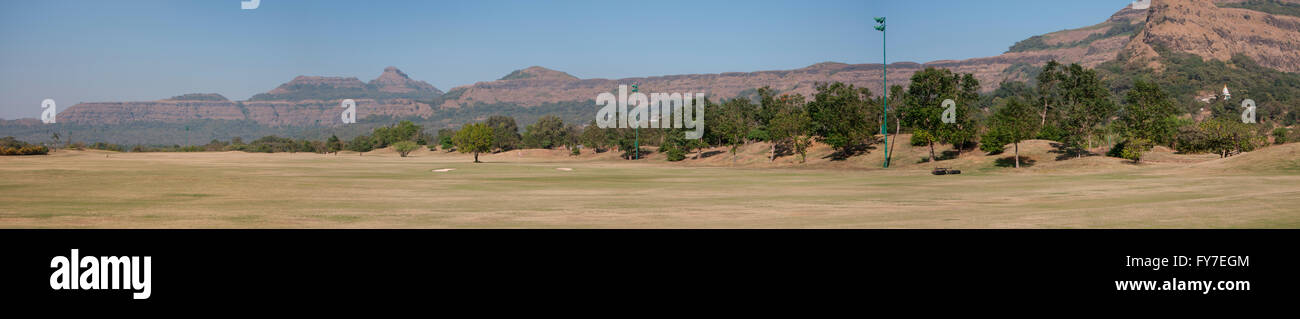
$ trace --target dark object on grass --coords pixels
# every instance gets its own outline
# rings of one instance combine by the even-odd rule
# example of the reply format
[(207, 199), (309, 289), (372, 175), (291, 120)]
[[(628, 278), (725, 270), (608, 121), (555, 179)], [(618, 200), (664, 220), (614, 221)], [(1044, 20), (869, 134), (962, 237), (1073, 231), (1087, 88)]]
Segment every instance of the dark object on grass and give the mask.
[(961, 174), (961, 171), (959, 170), (944, 168), (935, 168), (931, 171), (933, 175), (954, 175)]

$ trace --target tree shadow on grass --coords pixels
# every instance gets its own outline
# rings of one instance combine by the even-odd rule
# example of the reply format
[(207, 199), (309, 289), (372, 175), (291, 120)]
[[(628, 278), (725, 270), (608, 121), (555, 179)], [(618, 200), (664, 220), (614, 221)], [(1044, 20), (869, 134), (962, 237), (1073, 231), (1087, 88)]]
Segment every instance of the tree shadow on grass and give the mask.
[(1083, 157), (1094, 156), (1095, 154), (1088, 151), (1087, 150), (1072, 148), (1062, 143), (1053, 143), (1049, 144), (1055, 149), (1048, 152), (1050, 153), (1059, 154), (1055, 159), (1056, 161), (1060, 161)]
[[(941, 152), (935, 159), (936, 162), (941, 161), (949, 160), (957, 158), (960, 154), (960, 152), (956, 150), (947, 150)], [(918, 160), (917, 164), (925, 163), (929, 162), (929, 157), (925, 156)]]
[(699, 154), (699, 158), (707, 158), (721, 154), (725, 153), (727, 152), (723, 151), (713, 150), (714, 151), (709, 151)]
[[(1014, 168), (1016, 165), (1016, 156), (1009, 156), (1001, 158), (995, 160), (995, 166), (1000, 167), (1010, 167)], [(1036, 161), (1031, 158), (1022, 156), (1020, 159), (1020, 164), (1021, 168), (1033, 167)]]
[(829, 159), (833, 161), (843, 161), (854, 156), (865, 154), (877, 148), (874, 144), (859, 144), (844, 148), (822, 158), (825, 159)]
[(792, 146), (782, 143), (775, 146), (775, 158), (779, 158), (783, 157), (796, 155), (796, 154)]

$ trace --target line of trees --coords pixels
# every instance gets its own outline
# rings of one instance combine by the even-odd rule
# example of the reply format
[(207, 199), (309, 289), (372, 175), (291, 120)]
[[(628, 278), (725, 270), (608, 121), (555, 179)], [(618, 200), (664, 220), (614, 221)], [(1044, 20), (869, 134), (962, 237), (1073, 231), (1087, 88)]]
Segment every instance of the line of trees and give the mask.
[[(880, 142), (882, 128), (892, 134), (911, 133), (911, 145), (929, 148), (925, 161), (937, 162), (936, 146), (946, 144), (960, 152), (976, 149), (995, 154), (1010, 150), (1020, 168), (1019, 144), (1030, 139), (1052, 140), (1067, 157), (1089, 156), (1096, 146), (1109, 146), (1107, 155), (1138, 161), (1153, 145), (1165, 145), (1186, 153), (1214, 153), (1226, 157), (1265, 145), (1271, 135), (1275, 143), (1285, 143), (1292, 134), (1285, 127), (1275, 131), (1273, 125), (1247, 125), (1235, 120), (1240, 110), (1214, 111), (1209, 119), (1197, 123), (1157, 81), (1124, 77), (1116, 79), (1077, 64), (1063, 65), (1051, 60), (1030, 82), (1005, 82), (990, 94), (980, 94), (981, 83), (971, 74), (960, 74), (946, 69), (928, 68), (913, 74), (907, 87), (896, 85), (889, 88), (889, 127), (882, 127), (884, 101), (868, 89), (838, 82), (816, 84), (812, 96), (780, 92), (769, 87), (757, 88), (750, 94), (717, 102), (705, 98), (705, 131), (702, 139), (686, 139), (683, 129), (596, 128), (594, 119), (583, 125), (566, 124), (559, 115), (546, 115), (521, 130), (514, 117), (494, 115), (462, 127), (426, 132), (423, 126), (406, 121), (382, 127), (344, 142), (334, 135), (323, 142), (266, 136), (245, 144), (237, 138), (229, 142), (213, 141), (207, 145), (166, 148), (181, 151), (219, 151), (336, 153), (344, 149), (361, 153), (392, 146), (402, 157), (421, 147), (473, 154), (477, 163), (479, 154), (524, 149), (565, 149), (576, 155), (585, 150), (591, 152), (618, 151), (624, 159), (635, 160), (654, 152), (664, 152), (669, 162), (701, 157), (705, 149), (724, 146), (734, 161), (739, 150), (748, 143), (769, 142), (769, 162), (783, 156), (797, 156), (802, 164), (814, 142), (824, 143), (832, 148), (831, 159), (843, 159), (874, 150)], [(957, 102), (946, 123), (944, 100)], [(1114, 81), (1131, 81), (1120, 86)], [(1224, 100), (1210, 106), (1227, 104)]]
[[(958, 153), (975, 148), (991, 153), (1001, 153), (1010, 145), (1016, 167), (1020, 167), (1019, 143), (1031, 139), (1053, 140), (1061, 152), (1076, 158), (1090, 155), (1097, 146), (1109, 146), (1108, 154), (1137, 161), (1155, 145), (1164, 145), (1188, 153), (1213, 152), (1225, 156), (1251, 150), (1264, 144), (1269, 133), (1285, 143), (1288, 132), (1271, 133), (1269, 125), (1253, 126), (1232, 121), (1241, 111), (1221, 112), (1204, 122), (1196, 123), (1155, 80), (1123, 78), (1132, 83), (1117, 85), (1097, 71), (1077, 64), (1063, 65), (1051, 60), (1031, 82), (1004, 82), (992, 94), (980, 94), (981, 83), (971, 74), (958, 74), (946, 69), (928, 68), (913, 75), (908, 86), (890, 87), (889, 133), (912, 133), (912, 145), (929, 147), (928, 162), (939, 161), (935, 148), (939, 144), (952, 145)], [(817, 84), (810, 99), (798, 94), (784, 94), (767, 87), (757, 89), (754, 97), (740, 97), (716, 103), (706, 99), (706, 126), (703, 140), (685, 140), (680, 130), (639, 130), (641, 145), (656, 146), (672, 161), (683, 159), (689, 152), (711, 147), (725, 147), (734, 159), (741, 146), (753, 142), (770, 142), (770, 161), (784, 155), (798, 154), (801, 163), (815, 140), (833, 148), (832, 158), (841, 159), (872, 150), (880, 137), (883, 101), (867, 89), (839, 82)], [(577, 134), (577, 142), (594, 151), (619, 150), (630, 160), (635, 150), (632, 141), (636, 133), (633, 129), (598, 129), (591, 123)], [(943, 100), (955, 100), (955, 112), (945, 124)], [(1113, 87), (1125, 88), (1118, 95)]]

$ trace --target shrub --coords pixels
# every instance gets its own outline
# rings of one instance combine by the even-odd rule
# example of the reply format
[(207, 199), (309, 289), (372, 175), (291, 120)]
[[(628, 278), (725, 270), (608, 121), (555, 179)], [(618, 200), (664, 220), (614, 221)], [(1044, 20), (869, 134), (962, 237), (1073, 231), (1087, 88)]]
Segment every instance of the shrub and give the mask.
[(667, 160), (668, 161), (672, 162), (684, 160), (686, 156), (685, 155), (686, 152), (681, 148), (674, 145), (666, 146), (667, 152), (666, 150)]
[(0, 140), (0, 155), (44, 155), (48, 154), (49, 150), (46, 146), (34, 145), (21, 141), (16, 140), (12, 137), (6, 137)]
[(1129, 138), (1115, 145), (1107, 154), (1108, 156), (1121, 158), (1130, 160), (1135, 163), (1139, 162), (1143, 154), (1152, 148), (1152, 142), (1142, 138), (1138, 138)]
[(398, 152), (401, 157), (406, 157), (413, 151), (419, 147), (418, 143), (411, 141), (401, 141), (393, 144), (394, 150)]
[(1277, 128), (1272, 131), (1272, 135), (1274, 136), (1274, 144), (1284, 144), (1288, 142), (1288, 128)]

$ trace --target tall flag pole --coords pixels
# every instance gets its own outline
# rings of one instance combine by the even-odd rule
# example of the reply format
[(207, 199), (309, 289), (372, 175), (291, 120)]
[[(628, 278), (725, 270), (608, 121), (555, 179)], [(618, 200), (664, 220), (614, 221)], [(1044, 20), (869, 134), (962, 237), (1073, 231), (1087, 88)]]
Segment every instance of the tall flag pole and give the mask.
[[(634, 126), (634, 156), (633, 160), (639, 160), (639, 129), (640, 123)], [(639, 92), (639, 83), (633, 83), (631, 91), (634, 93)]]
[(887, 82), (887, 60), (886, 51), (887, 46), (886, 17), (876, 17), (874, 20), (879, 24), (874, 28), (878, 31), (882, 32), (882, 67), (883, 71), (882, 80), (882, 96), (884, 102), (882, 120), (881, 133), (885, 138), (885, 159), (883, 165), (884, 168), (888, 168), (890, 160), (889, 151), (889, 142), (887, 129), (888, 123), (888, 102), (889, 88)]

